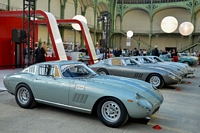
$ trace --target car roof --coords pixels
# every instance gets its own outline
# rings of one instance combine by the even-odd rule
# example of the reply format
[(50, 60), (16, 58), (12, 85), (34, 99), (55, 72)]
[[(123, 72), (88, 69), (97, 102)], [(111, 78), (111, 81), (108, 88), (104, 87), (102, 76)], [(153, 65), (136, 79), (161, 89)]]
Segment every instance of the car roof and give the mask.
[(49, 61), (36, 64), (38, 65), (42, 65), (43, 63), (43, 65), (47, 64), (56, 65), (60, 65), (73, 64), (84, 64), (81, 62), (76, 61), (62, 60), (58, 60), (56, 61)]

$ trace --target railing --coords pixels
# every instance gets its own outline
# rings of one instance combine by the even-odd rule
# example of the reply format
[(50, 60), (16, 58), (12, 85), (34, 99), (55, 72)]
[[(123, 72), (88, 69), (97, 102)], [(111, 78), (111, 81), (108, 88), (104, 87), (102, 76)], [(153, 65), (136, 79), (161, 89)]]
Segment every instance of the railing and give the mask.
[(187, 46), (177, 51), (179, 52), (183, 52), (192, 48), (198, 45), (200, 45), (200, 43), (195, 43), (195, 44)]
[[(151, 0), (118, 0), (117, 4), (151, 4)], [(179, 2), (190, 1), (188, 0), (152, 0), (152, 3), (166, 3)]]

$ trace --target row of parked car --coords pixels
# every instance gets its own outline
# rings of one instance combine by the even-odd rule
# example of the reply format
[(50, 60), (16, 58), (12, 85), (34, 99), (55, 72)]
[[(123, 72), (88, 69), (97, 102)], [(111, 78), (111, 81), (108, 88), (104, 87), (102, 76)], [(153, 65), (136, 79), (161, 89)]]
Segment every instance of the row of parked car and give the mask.
[(121, 57), (111, 58), (104, 60), (101, 61), (93, 65), (90, 65), (91, 70), (92, 69), (101, 75), (111, 75), (120, 76), (138, 79), (151, 83), (154, 87), (161, 88), (165, 85), (167, 85), (181, 83), (183, 78), (189, 75), (194, 73), (194, 69), (192, 68), (187, 64), (176, 62), (167, 62), (156, 56), (133, 56), (131, 57)]
[(9, 93), (13, 94), (18, 105), (23, 108), (31, 108), (37, 105), (37, 103), (41, 103), (84, 113), (96, 114), (101, 122), (107, 126), (116, 128), (122, 126), (130, 118), (148, 118), (158, 111), (164, 99), (158, 88), (162, 88), (164, 85), (180, 83), (184, 77), (195, 72), (189, 65), (181, 63), (165, 62), (157, 57), (151, 56), (147, 57), (139, 56), (137, 57), (116, 57), (103, 60), (95, 64), (88, 66), (82, 62), (62, 60), (60, 61), (52, 61), (35, 64), (28, 67), (17, 73), (6, 75), (3, 80), (4, 85)]

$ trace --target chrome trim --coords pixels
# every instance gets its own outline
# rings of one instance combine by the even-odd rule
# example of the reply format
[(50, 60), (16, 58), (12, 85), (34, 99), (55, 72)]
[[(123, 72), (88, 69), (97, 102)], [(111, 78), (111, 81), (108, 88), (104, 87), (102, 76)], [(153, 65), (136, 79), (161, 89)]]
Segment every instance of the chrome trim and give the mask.
[(70, 108), (82, 110), (90, 112), (92, 111), (90, 109), (86, 109), (72, 106), (62, 104), (58, 103), (56, 103), (44, 100), (35, 98), (36, 101), (39, 101), (48, 103), (61, 106)]

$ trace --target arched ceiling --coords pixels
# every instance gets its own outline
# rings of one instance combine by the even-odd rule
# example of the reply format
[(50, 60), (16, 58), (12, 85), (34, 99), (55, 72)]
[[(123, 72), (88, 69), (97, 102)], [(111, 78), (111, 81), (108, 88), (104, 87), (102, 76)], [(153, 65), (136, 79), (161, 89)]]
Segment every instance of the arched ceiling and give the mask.
[(92, 0), (80, 0), (78, 1), (82, 4), (80, 5), (87, 6), (93, 6), (94, 4)]
[(109, 11), (108, 10), (108, 8), (106, 4), (102, 2), (98, 3), (98, 7), (97, 5), (99, 12)]

